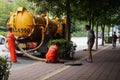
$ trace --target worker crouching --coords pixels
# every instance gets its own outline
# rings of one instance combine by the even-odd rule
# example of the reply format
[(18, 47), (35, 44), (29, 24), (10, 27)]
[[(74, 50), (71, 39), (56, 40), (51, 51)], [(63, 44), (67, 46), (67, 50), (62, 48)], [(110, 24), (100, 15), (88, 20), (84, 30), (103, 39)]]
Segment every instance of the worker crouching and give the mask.
[(54, 63), (59, 62), (59, 56), (58, 58), (59, 52), (59, 48), (60, 44), (59, 43), (55, 43), (50, 46), (48, 51), (46, 55), (46, 63), (50, 63), (48, 62)]

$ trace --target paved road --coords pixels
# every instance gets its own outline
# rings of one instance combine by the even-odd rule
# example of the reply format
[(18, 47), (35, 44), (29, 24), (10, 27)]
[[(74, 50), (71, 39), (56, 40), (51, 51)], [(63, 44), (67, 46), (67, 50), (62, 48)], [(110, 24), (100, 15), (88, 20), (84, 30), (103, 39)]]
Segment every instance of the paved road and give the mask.
[[(39, 61), (33, 60), (25, 56), (20, 57), (19, 55), (18, 57), (18, 63), (13, 63), (12, 69), (16, 69), (21, 68), (28, 65), (34, 63)], [(87, 47), (86, 43), (87, 39), (86, 37), (75, 37), (70, 39), (77, 45), (76, 51), (81, 50), (87, 48)], [(9, 52), (7, 48), (3, 45), (0, 45), (0, 56), (8, 56), (6, 57), (10, 58)], [(98, 43), (101, 44), (101, 39), (100, 40), (99, 38)]]

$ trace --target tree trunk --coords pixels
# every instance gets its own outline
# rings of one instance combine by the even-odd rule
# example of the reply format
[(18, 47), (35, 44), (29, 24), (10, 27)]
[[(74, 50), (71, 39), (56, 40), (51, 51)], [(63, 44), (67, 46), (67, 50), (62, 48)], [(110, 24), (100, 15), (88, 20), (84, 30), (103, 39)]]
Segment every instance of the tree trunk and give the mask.
[(98, 20), (96, 20), (96, 51), (98, 48)]
[(70, 2), (71, 1), (67, 0), (66, 9), (67, 15), (66, 28), (66, 38), (69, 42), (71, 39), (71, 32), (70, 31), (71, 27), (70, 14)]
[(102, 33), (102, 46), (104, 46), (104, 35), (105, 25), (101, 25)]
[(108, 37), (111, 35), (109, 34), (110, 32), (110, 26), (108, 26)]
[(94, 15), (92, 13), (92, 15), (91, 19), (92, 17), (91, 24), (92, 22), (91, 26), (94, 31), (95, 20), (94, 22)]

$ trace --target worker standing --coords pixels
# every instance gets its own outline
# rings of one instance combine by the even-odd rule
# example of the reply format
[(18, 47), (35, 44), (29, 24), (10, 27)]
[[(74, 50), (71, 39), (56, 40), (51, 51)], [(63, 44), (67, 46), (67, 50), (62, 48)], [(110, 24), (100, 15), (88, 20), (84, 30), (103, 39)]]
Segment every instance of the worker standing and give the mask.
[(10, 53), (11, 61), (15, 63), (16, 61), (17, 63), (17, 58), (15, 48), (15, 39), (16, 41), (14, 34), (12, 32), (12, 28), (10, 27), (8, 27), (7, 40), (6, 40), (8, 43), (8, 48)]

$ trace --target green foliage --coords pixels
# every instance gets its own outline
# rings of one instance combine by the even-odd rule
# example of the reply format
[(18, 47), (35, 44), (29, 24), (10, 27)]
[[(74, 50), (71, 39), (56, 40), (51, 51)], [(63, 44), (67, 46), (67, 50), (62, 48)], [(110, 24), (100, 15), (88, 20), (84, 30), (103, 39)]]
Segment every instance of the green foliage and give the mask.
[(29, 10), (29, 11), (34, 12), (35, 8), (34, 3), (32, 3), (27, 0), (14, 0), (14, 4), (15, 8), (14, 7), (15, 11), (18, 7), (24, 7)]
[(12, 65), (10, 61), (9, 62), (7, 57), (1, 57), (0, 55), (0, 80), (8, 80), (9, 75), (9, 71), (11, 67), (11, 65)]
[(4, 35), (2, 36), (6, 37), (7, 33), (8, 32), (0, 32), (0, 35)]
[(36, 13), (38, 14), (45, 13), (49, 13), (54, 16), (58, 16), (56, 17), (60, 16), (59, 17), (64, 15), (65, 13), (65, 11), (66, 7), (65, 9), (66, 4), (66, 0), (27, 0), (29, 1), (36, 4), (37, 8), (36, 6)]
[[(16, 11), (18, 7), (25, 7), (32, 12), (35, 10), (35, 7), (31, 6), (30, 2), (29, 2), (26, 0), (13, 0), (13, 2), (8, 2), (8, 0), (0, 0), (0, 26), (4, 26), (6, 29), (6, 22), (10, 15), (8, 14), (11, 12), (12, 12)], [(1, 29), (0, 28), (0, 30), (1, 30)], [(3, 31), (4, 31), (4, 30), (3, 29)]]
[(11, 9), (10, 4), (7, 4), (5, 0), (0, 0), (0, 11), (1, 9), (0, 14), (0, 26), (4, 26), (5, 28), (6, 24), (7, 23), (5, 23), (9, 15), (8, 16), (10, 9), (11, 11), (10, 7)]
[(86, 35), (85, 24), (88, 24), (84, 21), (80, 21), (76, 20), (74, 21), (75, 25), (74, 32), (73, 31), (72, 36), (79, 37), (85, 37)]
[(112, 36), (108, 36), (110, 37), (105, 37), (105, 43), (112, 43)]
[(7, 33), (6, 27), (4, 26), (0, 26), (0, 35), (2, 35), (6, 37)]
[(72, 33), (72, 37), (86, 37), (86, 32), (80, 31), (82, 32), (76, 32)]
[(4, 26), (0, 26), (0, 32), (3, 31), (7, 32), (6, 31), (6, 27)]
[[(67, 5), (67, 1), (69, 1), (70, 7), (70, 16), (72, 23), (76, 23), (72, 21), (74, 19), (75, 22), (77, 20), (82, 21), (89, 22), (90, 25), (92, 25), (93, 29), (96, 24), (97, 19), (98, 21), (98, 25), (103, 25), (101, 24), (107, 25), (114, 24), (112, 25), (117, 24), (119, 24), (120, 20), (119, 18), (120, 14), (119, 16), (120, 10), (120, 5), (118, 4), (120, 1), (116, 0), (114, 2), (114, 3), (110, 0), (27, 0), (30, 1), (36, 4), (37, 8), (36, 6), (37, 12), (49, 13), (53, 15), (58, 17), (62, 16), (66, 17), (68, 13), (66, 13), (67, 7), (68, 7)], [(73, 28), (72, 26), (71, 28)], [(75, 29), (74, 31), (76, 31)]]
[(73, 47), (73, 43), (70, 41), (68, 41), (64, 39), (55, 39), (57, 40), (53, 40), (49, 41), (48, 46), (48, 47), (53, 44), (55, 43), (59, 43), (60, 44), (59, 48), (60, 56), (59, 54), (60, 58), (65, 58), (69, 57), (69, 53), (71, 50), (72, 45)]

